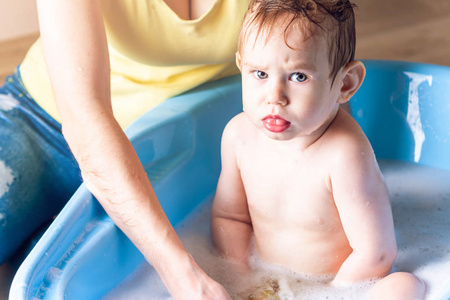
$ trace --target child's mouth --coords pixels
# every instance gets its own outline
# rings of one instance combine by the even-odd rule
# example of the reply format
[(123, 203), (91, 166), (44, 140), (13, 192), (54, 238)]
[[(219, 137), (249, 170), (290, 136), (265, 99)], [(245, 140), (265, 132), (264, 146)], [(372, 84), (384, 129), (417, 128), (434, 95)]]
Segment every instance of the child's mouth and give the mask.
[(282, 132), (286, 130), (290, 127), (291, 123), (280, 116), (276, 115), (268, 115), (262, 119), (263, 125), (266, 129), (272, 132), (278, 133)]

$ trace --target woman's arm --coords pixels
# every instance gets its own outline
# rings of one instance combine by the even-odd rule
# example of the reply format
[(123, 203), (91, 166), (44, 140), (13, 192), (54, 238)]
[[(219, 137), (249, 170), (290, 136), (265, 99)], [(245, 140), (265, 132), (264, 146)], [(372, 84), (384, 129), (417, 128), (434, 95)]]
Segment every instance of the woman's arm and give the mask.
[(63, 133), (80, 167), (84, 182), (113, 220), (138, 248), (157, 271), (175, 299), (230, 299), (223, 288), (208, 277), (197, 265), (184, 248), (162, 209), (144, 170), (133, 147), (115, 119), (111, 107), (109, 58), (105, 31), (99, 2), (91, 0), (38, 0), (38, 10), (43, 48), (57, 106), (61, 117)]

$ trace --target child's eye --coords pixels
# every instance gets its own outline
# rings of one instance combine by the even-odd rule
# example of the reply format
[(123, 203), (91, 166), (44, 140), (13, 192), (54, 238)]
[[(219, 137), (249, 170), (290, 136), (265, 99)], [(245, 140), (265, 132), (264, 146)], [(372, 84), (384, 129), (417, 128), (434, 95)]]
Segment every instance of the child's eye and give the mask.
[(257, 71), (253, 71), (253, 75), (258, 79), (264, 79), (268, 78), (268, 74), (262, 71), (255, 70)]
[(305, 73), (296, 72), (298, 73), (293, 73), (290, 78), (292, 81), (299, 82), (303, 82), (307, 80), (308, 79), (307, 75), (303, 74)]

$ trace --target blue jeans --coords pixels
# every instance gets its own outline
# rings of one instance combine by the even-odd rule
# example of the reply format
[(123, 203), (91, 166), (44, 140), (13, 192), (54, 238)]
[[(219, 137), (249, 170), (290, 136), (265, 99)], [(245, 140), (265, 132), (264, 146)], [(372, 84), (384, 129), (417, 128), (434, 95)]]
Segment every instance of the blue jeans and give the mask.
[(48, 223), (62, 208), (82, 182), (78, 166), (61, 132), (61, 125), (44, 111), (30, 96), (23, 85), (18, 68), (14, 75), (7, 78), (4, 86), (0, 88), (0, 264), (9, 259), (25, 241), (29, 237), (44, 224)]

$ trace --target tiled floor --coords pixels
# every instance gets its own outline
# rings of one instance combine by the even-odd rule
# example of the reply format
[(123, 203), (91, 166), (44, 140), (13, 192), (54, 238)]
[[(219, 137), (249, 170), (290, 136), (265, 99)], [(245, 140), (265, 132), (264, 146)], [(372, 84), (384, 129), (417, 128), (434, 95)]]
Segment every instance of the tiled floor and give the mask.
[[(450, 26), (450, 1), (446, 0), (423, 1), (419, 0), (354, 0), (359, 7), (356, 12), (357, 18), (357, 58), (401, 60), (438, 64), (450, 66), (450, 35), (447, 30)], [(23, 58), (28, 48), (38, 36), (34, 35), (14, 40), (0, 43), (0, 85), (4, 82), (5, 77), (13, 72), (15, 68)], [(0, 300), (6, 299), (12, 276), (14, 272), (10, 264), (4, 264), (0, 269)]]

